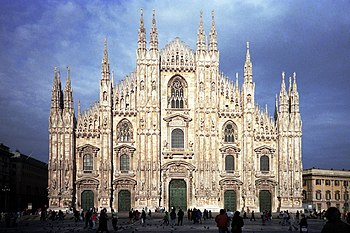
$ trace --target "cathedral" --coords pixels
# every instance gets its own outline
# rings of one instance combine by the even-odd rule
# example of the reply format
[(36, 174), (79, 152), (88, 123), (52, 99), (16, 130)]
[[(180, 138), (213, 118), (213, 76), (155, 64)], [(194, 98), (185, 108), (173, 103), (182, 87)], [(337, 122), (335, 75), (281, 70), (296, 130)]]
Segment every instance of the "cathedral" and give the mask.
[(274, 116), (270, 116), (267, 110), (256, 104), (252, 61), (248, 42), (241, 84), (238, 73), (232, 81), (220, 71), (217, 33), (213, 14), (208, 38), (204, 31), (202, 12), (200, 16), (195, 51), (179, 38), (175, 38), (162, 49), (158, 48), (158, 33), (154, 11), (149, 37), (147, 43), (143, 15), (141, 11), (136, 52), (136, 69), (116, 84), (110, 68), (107, 45), (105, 40), (102, 62), (99, 99), (86, 110), (81, 111), (79, 102), (76, 114), (73, 103), (70, 70), (68, 69), (64, 90), (62, 90), (60, 72), (55, 68), (49, 120), (49, 208), (54, 209), (76, 208), (85, 210), (94, 207), (125, 211), (147, 207), (153, 210), (157, 208), (195, 208), (217, 211), (222, 208), (233, 210), (276, 211), (286, 210), (293, 211), (300, 210), (302, 206), (302, 150), (301, 146), (302, 126), (299, 108), (299, 98), (295, 73), (286, 81), (282, 72), (280, 93), (276, 98)]

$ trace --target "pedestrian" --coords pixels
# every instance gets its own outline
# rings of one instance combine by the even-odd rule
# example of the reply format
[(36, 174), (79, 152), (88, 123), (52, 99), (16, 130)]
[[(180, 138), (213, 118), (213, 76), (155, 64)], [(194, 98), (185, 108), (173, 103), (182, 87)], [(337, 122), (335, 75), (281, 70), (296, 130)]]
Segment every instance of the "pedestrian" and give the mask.
[(297, 209), (296, 215), (296, 219), (299, 220), (299, 211)]
[(151, 219), (151, 214), (152, 216), (151, 210), (150, 208), (148, 212), (149, 219)]
[(178, 218), (178, 224), (176, 225), (180, 226), (180, 222), (182, 227), (183, 224), (183, 221), (184, 213), (181, 208), (180, 208), (177, 214)]
[(163, 217), (163, 225), (164, 223), (167, 227), (169, 224), (169, 216), (168, 211), (165, 211), (165, 213)]
[(133, 219), (134, 217), (133, 213), (133, 209), (130, 209), (129, 214), (129, 224), (133, 223)]
[(83, 228), (88, 228), (89, 226), (89, 222), (91, 219), (92, 213), (90, 209), (85, 213), (85, 227)]
[(107, 226), (107, 222), (108, 218), (107, 214), (107, 210), (105, 208), (101, 210), (99, 218), (99, 225), (97, 231), (98, 232), (102, 232), (100, 233), (106, 232), (108, 233), (109, 232)]
[(251, 216), (250, 221), (254, 220), (255, 221), (256, 221), (254, 213), (254, 209), (251, 213)]
[(95, 210), (92, 214), (91, 218), (92, 224), (92, 229), (95, 230), (96, 229), (97, 215), (96, 211)]
[(173, 227), (175, 224), (176, 219), (176, 215), (175, 208), (172, 208), (170, 215), (170, 225)]
[(242, 227), (244, 226), (244, 222), (242, 217), (240, 216), (240, 212), (238, 211), (237, 210), (234, 214), (233, 218), (232, 219), (231, 228), (232, 226), (231, 231), (233, 233), (241, 233), (242, 231)]
[(300, 233), (308, 233), (308, 225), (307, 220), (304, 214), (301, 214), (302, 219), (301, 219), (299, 224), (300, 228)]
[(118, 219), (117, 213), (114, 211), (114, 209), (111, 210), (112, 214), (112, 226), (115, 231), (119, 230), (118, 229), (117, 225)]
[(142, 226), (145, 226), (146, 217), (146, 213), (144, 209), (143, 208), (141, 215), (141, 220)]
[(218, 226), (219, 233), (227, 233), (228, 231), (228, 226), (227, 228), (229, 221), (228, 217), (224, 209), (220, 209), (220, 214), (215, 217), (215, 221), (217, 224), (217, 228)]
[(340, 211), (335, 207), (331, 207), (326, 211), (325, 215), (328, 221), (327, 221), (322, 230), (321, 233), (349, 233), (350, 231), (350, 225), (342, 221), (340, 217), (341, 217)]

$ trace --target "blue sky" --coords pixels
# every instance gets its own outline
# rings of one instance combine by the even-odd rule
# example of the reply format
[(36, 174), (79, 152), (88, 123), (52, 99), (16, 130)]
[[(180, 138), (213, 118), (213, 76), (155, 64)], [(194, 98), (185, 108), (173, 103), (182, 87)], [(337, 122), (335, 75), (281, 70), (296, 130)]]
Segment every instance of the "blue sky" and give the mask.
[(257, 103), (264, 107), (267, 103), (269, 112), (273, 115), (275, 94), (280, 90), (281, 72), (285, 71), (288, 77), (297, 72), (297, 79), (303, 125), (303, 156), (304, 168), (317, 167), (321, 168), (350, 169), (350, 94), (350, 1), (294, 1), (260, 1), (256, 0), (240, 1), (225, 0), (221, 1), (160, 1), (155, 0), (143, 1), (68, 1), (64, 0), (50, 1), (39, 0), (25, 1), (1, 0), (0, 12), (0, 142), (43, 161), (48, 161), (48, 120), (54, 67), (60, 67), (63, 85), (66, 77), (66, 66), (70, 65), (74, 100), (76, 107), (79, 98), (83, 111), (98, 99), (104, 37), (107, 37), (110, 62), (117, 81), (134, 70), (140, 9), (143, 9), (147, 33), (148, 37), (153, 9), (155, 8), (160, 48), (177, 36), (187, 43), (191, 48), (195, 49), (200, 10), (203, 10), (204, 25), (206, 33), (210, 31), (211, 11), (215, 10), (215, 20), (218, 33), (218, 45), (220, 52), (220, 70), (234, 80), (234, 73), (239, 72), (241, 84), (246, 42), (250, 40), (250, 44)]

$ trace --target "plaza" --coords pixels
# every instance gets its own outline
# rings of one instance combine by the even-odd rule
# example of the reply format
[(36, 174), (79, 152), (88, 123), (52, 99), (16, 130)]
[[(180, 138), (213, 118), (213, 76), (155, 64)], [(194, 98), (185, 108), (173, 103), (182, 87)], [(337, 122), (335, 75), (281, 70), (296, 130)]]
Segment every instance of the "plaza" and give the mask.
[[(139, 220), (129, 225), (128, 221), (127, 213), (119, 214), (118, 227), (118, 231), (113, 231), (110, 214), (109, 213), (108, 228), (109, 232), (123, 232), (127, 233), (138, 232), (195, 232), (218, 232), (215, 221), (214, 219), (209, 219), (201, 223), (194, 224), (185, 217), (183, 226), (174, 226), (174, 227), (163, 225), (163, 214), (157, 213), (153, 213), (152, 219), (147, 219), (144, 227)], [(17, 228), (5, 228), (3, 219), (0, 225), (0, 232), (8, 233), (12, 232), (35, 233), (53, 233), (58, 232), (62, 233), (77, 232), (94, 232), (97, 230), (84, 229), (84, 221), (75, 222), (72, 215), (66, 215), (65, 220), (61, 221), (54, 221), (48, 220), (44, 222), (40, 221), (38, 216), (23, 216), (20, 220)], [(258, 217), (256, 221), (249, 221), (249, 219), (245, 219), (244, 222), (243, 232), (251, 233), (262, 232), (272, 232), (276, 233), (293, 232), (299, 232), (299, 230), (294, 229), (290, 231), (288, 226), (283, 226), (279, 224), (280, 220), (276, 218), (268, 222), (263, 226), (260, 219)], [(325, 222), (324, 220), (316, 219), (308, 219), (309, 229), (309, 233), (320, 232)], [(214, 217), (218, 214), (214, 212), (213, 217)]]

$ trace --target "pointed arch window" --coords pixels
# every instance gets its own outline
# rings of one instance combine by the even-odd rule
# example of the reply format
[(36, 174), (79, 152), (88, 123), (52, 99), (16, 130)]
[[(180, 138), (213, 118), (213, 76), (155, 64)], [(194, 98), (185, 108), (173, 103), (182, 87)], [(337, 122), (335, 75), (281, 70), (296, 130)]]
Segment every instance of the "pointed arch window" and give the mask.
[(269, 157), (265, 155), (264, 155), (260, 157), (260, 171), (264, 171), (265, 172), (269, 171)]
[(184, 148), (184, 134), (183, 130), (176, 128), (178, 129), (174, 129), (171, 134), (171, 147), (174, 148)]
[(132, 142), (133, 138), (133, 131), (131, 123), (126, 119), (125, 119), (118, 123), (117, 128), (117, 141), (120, 142)]
[(232, 123), (228, 123), (228, 125), (227, 123), (224, 129), (224, 142), (227, 143), (233, 143), (234, 141), (234, 128)]
[(231, 172), (231, 173), (235, 170), (234, 167), (234, 157), (231, 155), (227, 155), (225, 158), (225, 171), (227, 172)]
[(184, 108), (184, 88), (180, 80), (178, 78), (174, 80), (171, 87), (171, 92), (170, 101), (171, 108)]
[(93, 169), (93, 158), (91, 154), (85, 154), (83, 158), (83, 170), (86, 171), (92, 171)]
[(126, 172), (130, 170), (130, 159), (128, 155), (124, 154), (122, 156), (121, 154), (120, 161), (120, 169), (122, 172)]

